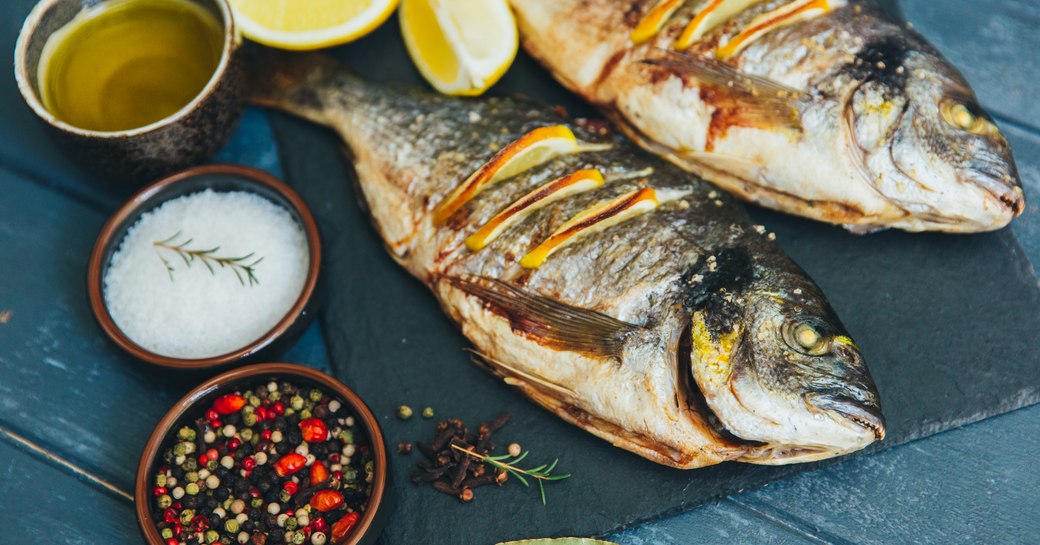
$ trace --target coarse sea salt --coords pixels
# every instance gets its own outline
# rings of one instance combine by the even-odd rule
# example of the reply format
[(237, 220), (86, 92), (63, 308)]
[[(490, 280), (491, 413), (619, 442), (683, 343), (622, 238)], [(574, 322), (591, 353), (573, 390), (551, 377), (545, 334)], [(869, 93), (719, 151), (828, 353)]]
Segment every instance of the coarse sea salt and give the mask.
[[(306, 234), (286, 209), (258, 195), (245, 191), (219, 192), (208, 190), (173, 199), (144, 214), (128, 231), (111, 260), (103, 281), (106, 306), (117, 327), (138, 345), (154, 353), (170, 357), (193, 359), (222, 355), (244, 347), (267, 333), (285, 316), (297, 300), (306, 281), (310, 261)], [(251, 284), (243, 269), (237, 268), (242, 281), (231, 268), (209, 260), (212, 271), (197, 256), (188, 263), (175, 250), (154, 244), (164, 241), (187, 250), (207, 250), (217, 248), (210, 257), (235, 258), (253, 254), (251, 258), (237, 263), (248, 265), (262, 258), (252, 269), (257, 283)]]

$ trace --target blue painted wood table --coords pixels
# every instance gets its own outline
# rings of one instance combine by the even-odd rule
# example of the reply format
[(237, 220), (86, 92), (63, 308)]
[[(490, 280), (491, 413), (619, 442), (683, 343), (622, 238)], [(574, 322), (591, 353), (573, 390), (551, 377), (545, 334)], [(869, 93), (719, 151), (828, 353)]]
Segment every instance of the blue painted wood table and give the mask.
[[(119, 192), (83, 174), (53, 148), (20, 100), (9, 69), (0, 79), (0, 195), (0, 543), (140, 543), (130, 492), (137, 456), (155, 421), (194, 381), (141, 367), (110, 345), (90, 318), (84, 287), (87, 253), (99, 228), (120, 200)], [(1040, 543), (1040, 474), (1034, 461), (1040, 448), (1040, 407), (1034, 406), (886, 451), (807, 473), (754, 491), (747, 491), (686, 513), (624, 531), (611, 538), (621, 544), (854, 543)], [(962, 68), (1013, 143), (1026, 187), (1028, 210), (1012, 226), (1019, 243), (1037, 271), (1040, 250), (1040, 104), (1034, 98), (1040, 77), (1040, 4), (1033, 0), (908, 0), (901, 4), (909, 20)], [(250, 109), (235, 137), (216, 161), (250, 164), (280, 175), (278, 152), (265, 113)], [(325, 369), (329, 366), (320, 330), (314, 325), (282, 359)], [(32, 0), (9, 0), (1, 5), (0, 34), (9, 53)]]

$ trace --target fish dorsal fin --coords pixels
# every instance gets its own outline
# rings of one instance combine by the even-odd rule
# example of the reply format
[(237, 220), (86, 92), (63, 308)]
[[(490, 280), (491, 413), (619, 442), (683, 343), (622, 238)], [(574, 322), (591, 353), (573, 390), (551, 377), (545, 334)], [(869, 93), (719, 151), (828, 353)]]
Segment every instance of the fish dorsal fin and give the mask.
[(591, 356), (620, 357), (625, 339), (639, 328), (635, 325), (621, 321), (601, 313), (569, 305), (543, 296), (531, 294), (498, 280), (484, 277), (444, 277), (451, 286), (481, 300), (490, 311), (509, 319), (512, 329), (541, 344), (558, 350), (578, 352)]
[(641, 61), (645, 64), (669, 71), (681, 77), (687, 77), (712, 91), (712, 98), (707, 100), (718, 108), (730, 106), (734, 111), (736, 124), (748, 126), (780, 127), (801, 130), (799, 111), (795, 103), (804, 95), (799, 91), (764, 77), (747, 74), (714, 59), (659, 49), (659, 55)]

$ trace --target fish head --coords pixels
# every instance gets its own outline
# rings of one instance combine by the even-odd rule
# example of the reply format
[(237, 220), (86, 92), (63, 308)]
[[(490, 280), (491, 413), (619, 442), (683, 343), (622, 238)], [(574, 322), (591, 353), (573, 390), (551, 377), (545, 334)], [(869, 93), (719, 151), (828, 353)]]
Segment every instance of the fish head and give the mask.
[(716, 292), (700, 301), (700, 307), (692, 311), (690, 325), (690, 366), (693, 378), (717, 427), (743, 441), (753, 443), (761, 463), (781, 463), (824, 458), (858, 450), (885, 436), (885, 424), (876, 387), (859, 349), (815, 285), (802, 272), (792, 271), (759, 272), (744, 291)]
[(882, 42), (866, 48), (860, 55), (860, 70), (845, 110), (854, 161), (862, 176), (891, 202), (906, 212), (918, 229), (935, 229), (951, 231), (983, 231), (1001, 228), (1024, 210), (1024, 198), (1018, 173), (1009, 143), (987, 112), (983, 109), (966, 81), (949, 62), (925, 44), (915, 46)]

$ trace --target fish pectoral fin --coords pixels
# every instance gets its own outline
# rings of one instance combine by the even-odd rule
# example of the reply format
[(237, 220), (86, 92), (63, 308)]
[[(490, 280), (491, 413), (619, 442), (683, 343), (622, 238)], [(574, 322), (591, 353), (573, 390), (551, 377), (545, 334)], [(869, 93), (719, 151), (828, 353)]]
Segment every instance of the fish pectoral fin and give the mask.
[(610, 357), (619, 357), (623, 349), (624, 340), (639, 327), (635, 325), (621, 321), (601, 313), (569, 305), (543, 296), (531, 294), (498, 280), (482, 277), (444, 277), (450, 285), (480, 300), (487, 309), (509, 320), (513, 330), (543, 345), (559, 350), (576, 352), (591, 356)]
[(779, 127), (801, 131), (800, 115), (796, 103), (803, 93), (764, 77), (746, 74), (717, 60), (665, 50), (661, 50), (659, 56), (640, 61), (644, 64), (667, 70), (681, 77), (689, 77), (713, 92), (704, 100), (719, 109), (726, 109), (730, 119), (730, 124), (759, 127)]

